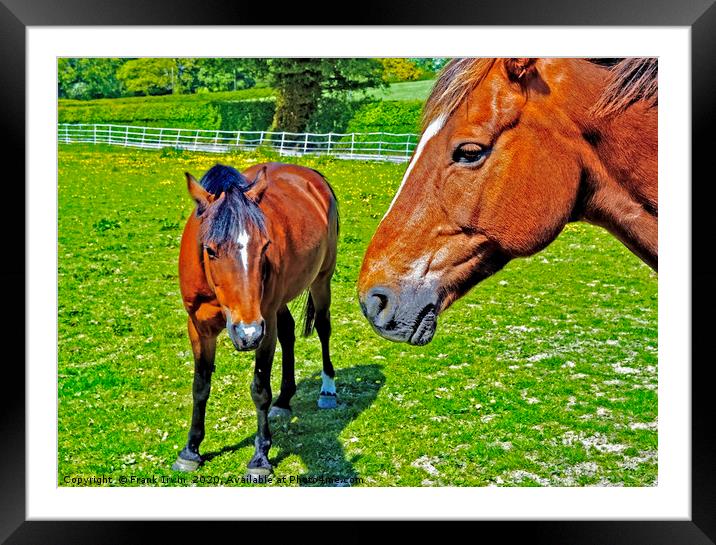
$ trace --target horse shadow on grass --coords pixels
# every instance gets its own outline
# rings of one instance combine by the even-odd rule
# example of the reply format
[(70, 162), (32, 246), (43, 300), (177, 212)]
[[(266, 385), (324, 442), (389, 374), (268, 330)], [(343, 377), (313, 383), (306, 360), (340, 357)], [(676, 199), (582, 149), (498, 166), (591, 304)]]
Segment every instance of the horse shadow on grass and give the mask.
[[(291, 403), (293, 414), (291, 421), (271, 421), (273, 440), (269, 458), (274, 468), (280, 470), (282, 462), (291, 455), (298, 455), (308, 471), (300, 475), (300, 486), (331, 486), (327, 480), (340, 479), (344, 484), (359, 476), (353, 465), (361, 456), (354, 456), (350, 460), (346, 457), (340, 438), (344, 429), (374, 402), (385, 380), (381, 365), (369, 364), (336, 370), (338, 404), (335, 409), (318, 409), (317, 401), (321, 383), (320, 370), (298, 382), (296, 394)], [(203, 455), (205, 465), (215, 458), (253, 446), (255, 434), (253, 433), (238, 443)]]

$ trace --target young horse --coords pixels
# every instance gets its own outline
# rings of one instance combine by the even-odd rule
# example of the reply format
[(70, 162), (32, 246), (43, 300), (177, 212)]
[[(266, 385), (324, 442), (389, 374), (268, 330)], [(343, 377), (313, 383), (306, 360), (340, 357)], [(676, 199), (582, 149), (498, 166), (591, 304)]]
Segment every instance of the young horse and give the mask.
[(584, 59), (459, 59), (450, 62), (443, 71), (424, 109), (425, 129), (399, 189), (367, 249), (359, 278), (359, 297), (364, 314), (380, 336), (421, 346), (433, 339), (438, 315), (477, 283), (501, 269), (512, 258), (535, 254), (554, 240), (568, 222), (583, 220), (606, 228), (652, 268), (657, 269), (657, 64), (655, 59), (625, 59), (608, 68)]
[[(338, 219), (336, 198), (328, 183), (317, 171), (297, 166), (271, 163), (251, 167), (243, 174), (228, 166), (216, 165), (207, 172), (199, 183), (187, 172), (188, 191), (197, 205), (183, 232), (179, 261), (179, 276), (184, 305), (189, 315), (188, 330), (194, 355), (193, 410), (188, 440), (173, 466), (175, 470), (189, 471), (197, 469), (201, 462), (199, 447), (205, 432), (205, 414), (214, 362), (217, 335), (225, 328), (235, 348), (240, 351), (255, 350), (255, 367), (251, 393), (258, 419), (255, 453), (248, 465), (248, 473), (253, 479), (271, 472), (268, 454), (271, 444), (269, 416), (290, 416), (290, 401), (296, 390), (294, 375), (294, 321), (286, 304), (308, 289), (304, 336), (310, 335), (314, 322), (322, 345), (323, 383), (318, 407), (331, 408), (336, 406), (334, 371), (329, 354), (331, 278), (335, 268)], [(272, 396), (270, 378), (277, 337), (282, 346), (282, 378), (280, 394), (269, 413)]]

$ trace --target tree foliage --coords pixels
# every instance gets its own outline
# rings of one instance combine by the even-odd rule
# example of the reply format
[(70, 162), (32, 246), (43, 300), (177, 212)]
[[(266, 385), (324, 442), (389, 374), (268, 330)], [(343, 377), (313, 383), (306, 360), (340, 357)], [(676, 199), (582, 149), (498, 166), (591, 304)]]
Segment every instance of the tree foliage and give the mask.
[(139, 58), (126, 61), (117, 71), (117, 77), (129, 93), (137, 95), (160, 95), (172, 93), (180, 94), (184, 88), (191, 90), (196, 84), (196, 59), (162, 58)]
[(323, 96), (361, 90), (386, 85), (382, 78), (383, 65), (377, 59), (352, 59), (348, 58), (334, 59), (320, 58), (316, 59), (276, 58), (266, 60), (267, 80), (276, 90), (277, 95), (273, 129), (294, 132), (302, 132), (318, 107), (319, 102)]
[(265, 62), (261, 59), (229, 58), (204, 58), (196, 60), (196, 68), (197, 90), (210, 92), (231, 91), (250, 88), (256, 84), (256, 80), (266, 72)]
[(382, 58), (380, 61), (384, 68), (383, 79), (388, 82), (413, 81), (421, 79), (424, 74), (424, 70), (417, 65), (412, 59), (402, 58)]
[(85, 100), (99, 98), (112, 98), (122, 96), (122, 86), (115, 73), (124, 60), (115, 58), (59, 58), (58, 63), (58, 97), (63, 98), (80, 99)]

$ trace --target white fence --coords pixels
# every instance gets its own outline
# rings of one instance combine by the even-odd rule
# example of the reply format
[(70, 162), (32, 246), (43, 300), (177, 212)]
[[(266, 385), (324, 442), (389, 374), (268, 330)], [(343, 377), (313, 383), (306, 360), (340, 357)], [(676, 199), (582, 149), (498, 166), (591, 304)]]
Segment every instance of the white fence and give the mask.
[(317, 155), (329, 155), (344, 159), (377, 160), (399, 162), (408, 161), (417, 144), (418, 134), (395, 134), (382, 132), (368, 133), (329, 133), (323, 134), (256, 131), (233, 131), (147, 127), (109, 124), (58, 124), (58, 141), (62, 143), (81, 143), (104, 144), (153, 149), (172, 148), (183, 150), (210, 152), (225, 152), (235, 150), (253, 150), (259, 148), (267, 148), (286, 156)]

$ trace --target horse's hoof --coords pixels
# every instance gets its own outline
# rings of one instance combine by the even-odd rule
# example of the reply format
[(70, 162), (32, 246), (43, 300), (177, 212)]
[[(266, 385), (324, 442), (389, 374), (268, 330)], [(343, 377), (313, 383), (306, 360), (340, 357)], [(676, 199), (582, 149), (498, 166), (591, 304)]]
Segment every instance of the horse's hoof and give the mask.
[(178, 456), (176, 460), (172, 466), (172, 470), (177, 471), (188, 472), (192, 472), (198, 469), (201, 463), (200, 461), (188, 460)]
[(270, 410), (268, 415), (269, 419), (276, 420), (285, 420), (290, 421), (292, 414), (292, 410), (276, 406), (272, 406)]
[(268, 467), (259, 467), (253, 468), (249, 467), (246, 474), (246, 478), (249, 482), (257, 484), (263, 484), (268, 482), (268, 480), (273, 473), (272, 468)]
[(321, 409), (331, 409), (336, 408), (337, 404), (337, 398), (335, 394), (332, 395), (328, 394), (320, 393), (318, 400), (318, 407)]

